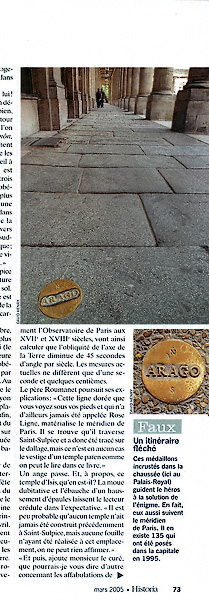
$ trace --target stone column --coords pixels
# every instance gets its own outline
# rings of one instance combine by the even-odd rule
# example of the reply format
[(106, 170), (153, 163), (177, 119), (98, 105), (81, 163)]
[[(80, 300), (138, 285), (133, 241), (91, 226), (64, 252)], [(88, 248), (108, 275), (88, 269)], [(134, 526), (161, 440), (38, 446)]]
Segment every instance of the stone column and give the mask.
[(79, 80), (79, 71), (78, 67), (74, 67), (73, 69), (74, 81), (74, 114), (75, 118), (81, 118), (82, 116), (82, 103), (80, 87)]
[(172, 127), (172, 131), (202, 133), (209, 134), (209, 67), (207, 68), (190, 68), (189, 72), (188, 81), (182, 90), (178, 92), (174, 109)]
[(96, 88), (99, 89), (97, 88), (101, 89), (101, 78), (100, 69), (98, 68), (96, 68), (97, 78), (97, 83)]
[[(58, 68), (53, 68), (52, 71), (52, 83), (53, 87), (55, 81), (56, 91), (56, 99), (58, 107), (58, 112), (59, 114), (57, 116), (57, 105), (55, 108), (53, 103), (52, 106), (52, 112), (54, 106), (55, 110), (55, 118), (58, 122), (59, 124), (59, 128), (61, 128), (65, 126), (67, 121), (68, 116), (67, 107), (67, 101), (65, 92), (64, 77), (64, 69)], [(61, 74), (61, 70), (63, 74), (63, 79), (61, 75)]]
[(67, 101), (65, 97), (65, 88), (61, 80), (61, 68), (32, 68), (32, 78), (36, 92), (38, 95), (38, 110), (40, 130), (50, 131), (51, 130), (60, 130), (67, 122)]
[(154, 68), (142, 68), (141, 67), (140, 72), (139, 92), (136, 99), (135, 106), (135, 111), (134, 109), (135, 114), (140, 114), (146, 116), (147, 100), (149, 95), (152, 91), (153, 83)]
[(66, 93), (68, 105), (68, 119), (78, 118), (82, 117), (82, 107), (81, 94), (78, 88), (79, 87), (78, 78), (78, 68), (65, 68), (66, 86)]
[(90, 68), (90, 72), (91, 88), (91, 100), (92, 110), (95, 106), (95, 96), (96, 92), (95, 87), (95, 68), (91, 67), (93, 68)]
[[(120, 68), (115, 68), (111, 80), (112, 98), (112, 103), (116, 106), (118, 106), (118, 102), (120, 97), (120, 86), (121, 72)], [(110, 97), (109, 100), (110, 102)]]
[(111, 81), (110, 79), (109, 82), (109, 103), (115, 105), (117, 93), (116, 78), (116, 69), (115, 69), (112, 75)]
[(154, 68), (154, 76), (153, 89), (151, 93), (148, 98), (147, 105), (146, 118), (150, 120), (161, 120), (168, 121), (172, 120), (174, 105), (175, 101), (175, 97), (172, 93), (173, 75), (173, 68)]
[(95, 103), (96, 101), (96, 93), (99, 87), (99, 91), (101, 88), (101, 81), (99, 68), (96, 67), (95, 70)]
[(122, 108), (124, 109), (125, 103), (126, 94), (127, 84), (127, 73), (128, 69), (126, 68), (124, 68), (123, 86), (122, 96), (122, 100), (121, 107)]
[(130, 69), (130, 66), (127, 70), (127, 81), (126, 92), (126, 96), (124, 102), (124, 109), (128, 111), (129, 101), (131, 96), (132, 80), (132, 74), (133, 68), (131, 67)]
[(44, 130), (48, 131), (53, 130), (53, 126), (52, 121), (50, 107), (49, 91), (48, 78), (48, 68), (32, 68), (31, 72), (33, 84), (33, 88), (38, 97), (38, 112), (39, 124), (40, 130)]
[(88, 104), (89, 110), (90, 112), (92, 109), (91, 92), (90, 69), (88, 66), (86, 69), (86, 91), (88, 100)]
[(108, 86), (108, 98), (109, 104), (114, 104), (113, 97), (113, 81), (110, 80)]
[(119, 77), (119, 84), (118, 99), (117, 105), (119, 108), (120, 104), (121, 94), (122, 80), (123, 72), (123, 68), (120, 68), (119, 71), (120, 72)]
[(82, 108), (83, 114), (87, 114), (89, 112), (88, 97), (87, 93), (86, 92), (87, 88), (86, 77), (86, 67), (82, 68), (81, 69), (81, 90), (82, 104)]
[(65, 68), (65, 77), (66, 93), (68, 108), (68, 118), (70, 119), (74, 118), (74, 79), (73, 68)]
[(119, 74), (118, 91), (118, 97), (117, 104), (118, 108), (120, 106), (121, 90), (122, 84), (123, 68), (119, 68)]
[(140, 68), (135, 68), (135, 66), (132, 70), (132, 81), (131, 94), (129, 100), (128, 109), (130, 112), (134, 112), (135, 108), (136, 98), (139, 91), (140, 73)]
[(124, 68), (121, 68), (121, 75), (120, 90), (120, 94), (119, 107), (122, 108), (123, 91), (124, 77)]

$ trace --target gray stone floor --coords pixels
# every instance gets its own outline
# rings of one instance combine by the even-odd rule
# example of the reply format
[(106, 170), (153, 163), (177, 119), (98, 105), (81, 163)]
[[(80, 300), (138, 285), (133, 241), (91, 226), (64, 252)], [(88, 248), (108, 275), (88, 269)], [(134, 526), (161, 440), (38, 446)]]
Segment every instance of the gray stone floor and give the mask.
[(203, 324), (209, 323), (208, 296), (209, 254), (208, 227), (209, 199), (209, 151), (208, 136), (194, 136), (175, 133), (161, 123), (153, 122), (106, 104), (103, 109), (96, 109), (81, 119), (70, 122), (66, 129), (51, 134), (58, 142), (58, 147), (37, 145), (45, 137), (48, 143), (49, 133), (44, 136), (39, 132), (23, 143), (22, 150), (22, 284), (21, 323), (61, 323), (63, 319), (55, 320), (45, 316), (38, 310), (37, 301), (40, 291), (48, 283), (59, 278), (72, 279), (81, 286), (83, 294), (82, 302), (75, 312), (64, 319), (65, 323)]

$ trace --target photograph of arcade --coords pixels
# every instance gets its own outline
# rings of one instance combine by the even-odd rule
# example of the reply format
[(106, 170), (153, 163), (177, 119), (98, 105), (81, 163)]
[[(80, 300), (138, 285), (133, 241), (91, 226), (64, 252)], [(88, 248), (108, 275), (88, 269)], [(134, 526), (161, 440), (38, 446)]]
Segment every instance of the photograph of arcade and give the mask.
[(209, 257), (208, 224), (209, 192), (209, 68), (139, 67), (57, 67), (53, 68), (22, 68), (21, 81), (22, 168), (21, 185), (22, 198), (21, 323), (52, 323), (57, 318), (62, 323), (208, 323), (208, 303)]

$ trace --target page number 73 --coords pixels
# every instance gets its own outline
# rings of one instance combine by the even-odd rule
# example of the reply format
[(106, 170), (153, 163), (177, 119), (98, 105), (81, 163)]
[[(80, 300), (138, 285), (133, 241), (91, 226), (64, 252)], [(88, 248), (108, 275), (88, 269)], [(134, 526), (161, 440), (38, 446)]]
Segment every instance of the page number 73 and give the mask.
[(173, 592), (181, 592), (181, 587), (173, 587)]

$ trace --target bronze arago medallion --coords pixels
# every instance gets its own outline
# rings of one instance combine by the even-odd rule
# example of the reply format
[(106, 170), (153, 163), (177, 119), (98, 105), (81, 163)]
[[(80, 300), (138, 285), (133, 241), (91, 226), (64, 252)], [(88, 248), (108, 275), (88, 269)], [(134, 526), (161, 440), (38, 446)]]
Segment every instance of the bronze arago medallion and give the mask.
[(38, 300), (38, 305), (42, 313), (50, 317), (55, 318), (61, 318), (66, 316), (74, 312), (79, 305), (81, 301), (82, 297), (82, 292), (80, 287), (74, 282), (70, 280), (60, 279), (61, 280), (56, 280), (46, 285), (42, 290), (39, 295)]
[(204, 377), (204, 363), (199, 353), (194, 347), (180, 339), (167, 339), (156, 344), (147, 351), (142, 364), (142, 379), (147, 390), (156, 398), (167, 403), (176, 404), (189, 398), (196, 393), (203, 381)]

